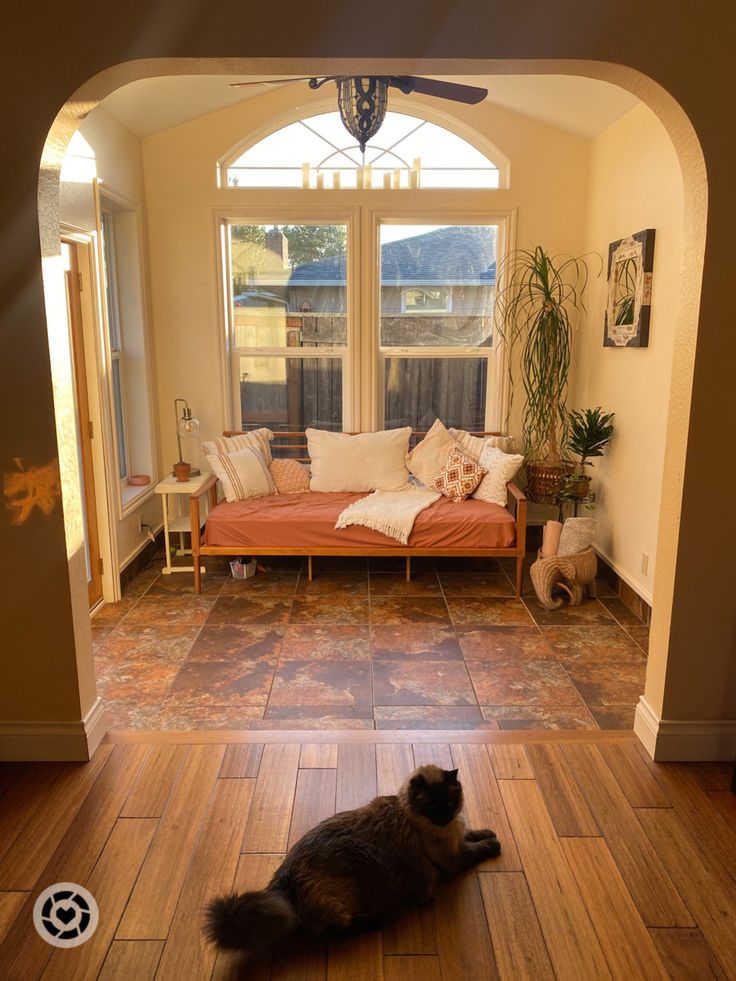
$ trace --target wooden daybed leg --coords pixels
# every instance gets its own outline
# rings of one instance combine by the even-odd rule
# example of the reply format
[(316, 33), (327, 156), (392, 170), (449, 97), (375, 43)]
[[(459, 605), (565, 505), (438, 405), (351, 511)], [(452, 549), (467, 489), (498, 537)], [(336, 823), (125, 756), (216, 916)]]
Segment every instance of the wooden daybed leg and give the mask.
[(516, 597), (521, 599), (522, 593), (523, 573), (524, 553), (517, 553), (516, 566)]
[(313, 570), (312, 555), (307, 556), (308, 568), (308, 580), (310, 583), (313, 579)]
[(411, 556), (406, 556), (406, 581), (409, 582), (411, 581)]

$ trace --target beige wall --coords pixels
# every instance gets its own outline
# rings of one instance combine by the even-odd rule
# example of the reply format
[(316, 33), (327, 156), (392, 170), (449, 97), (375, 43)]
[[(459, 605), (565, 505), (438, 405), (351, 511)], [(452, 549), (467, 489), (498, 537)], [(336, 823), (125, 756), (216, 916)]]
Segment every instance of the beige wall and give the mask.
[[(126, 322), (138, 322), (143, 312), (144, 320), (140, 338), (131, 347), (130, 338), (136, 331), (130, 331), (125, 353), (132, 369), (141, 364), (142, 370), (129, 372), (129, 383), (134, 373), (137, 381), (148, 373), (152, 418), (158, 415), (155, 404), (152, 331), (145, 332), (151, 320), (148, 307), (147, 234), (142, 149), (140, 139), (101, 107), (97, 107), (82, 123), (66, 157), (61, 173), (60, 192), (60, 220), (69, 227), (95, 235), (97, 226), (93, 182), (94, 177), (100, 182), (100, 193), (124, 199), (126, 208), (139, 209), (142, 284), (143, 295), (120, 295), (121, 309)], [(107, 513), (113, 525), (109, 532), (116, 570), (122, 569), (148, 541), (139, 530), (139, 518), (156, 530), (162, 523), (161, 500), (150, 492), (138, 505), (126, 509), (125, 517), (121, 517), (117, 489), (111, 481), (98, 480), (98, 493), (107, 495)], [(146, 397), (140, 385), (131, 388), (126, 422), (131, 443), (141, 449), (137, 457), (131, 452), (131, 471), (149, 473), (156, 481), (155, 423), (145, 410)], [(108, 397), (102, 379), (102, 337), (99, 337), (97, 355), (100, 365), (101, 388), (97, 395), (106, 436), (110, 466), (114, 470), (114, 455)], [(137, 235), (132, 213), (128, 211), (126, 233), (132, 245)], [(107, 599), (112, 599), (110, 578), (106, 577), (105, 592)], [(137, 270), (131, 266), (130, 282), (137, 280)], [(122, 262), (132, 254), (118, 253), (118, 261)], [(126, 301), (130, 304), (127, 315), (123, 307)]]
[[(652, 599), (675, 331), (679, 309), (683, 250), (683, 188), (680, 167), (670, 138), (651, 110), (641, 104), (591, 141), (584, 251), (599, 253), (607, 263), (608, 243), (649, 227), (656, 229), (650, 342), (648, 348), (603, 348), (603, 325), (607, 294), (606, 272), (590, 282), (588, 297), (589, 316), (577, 336), (571, 407), (598, 407), (615, 412), (615, 436), (604, 458), (594, 462), (593, 474), (596, 497), (596, 546), (631, 587), (651, 603)], [(642, 571), (642, 554), (649, 555), (647, 574)]]
[[(544, 241), (553, 251), (576, 252), (582, 247), (588, 154), (587, 141), (489, 103), (470, 109), (458, 106), (457, 116), (461, 127), (473, 127), (511, 161), (510, 189), (484, 192), (385, 192), (252, 190), (216, 187), (216, 162), (251, 133), (294, 111), (295, 87), (286, 87), (201, 118), (144, 139), (143, 149), (150, 241), (152, 297), (156, 336), (158, 390), (164, 410), (177, 395), (186, 396), (202, 425), (202, 438), (210, 438), (234, 423), (225, 413), (229, 405), (223, 386), (223, 325), (218, 298), (215, 211), (255, 208), (262, 221), (268, 220), (268, 206), (325, 209), (365, 204), (388, 211), (410, 207), (430, 217), (433, 208), (467, 214), (475, 209), (518, 209), (516, 243), (525, 248)], [(164, 464), (175, 456), (175, 436), (166, 411), (162, 414), (160, 434)], [(305, 85), (297, 94), (304, 111), (311, 105), (331, 109), (335, 101), (309, 92)], [(370, 330), (370, 307), (364, 299), (358, 319), (362, 336)], [(418, 105), (418, 98), (402, 102), (392, 96), (392, 105), (398, 110)], [(371, 428), (366, 415), (354, 425)], [(429, 99), (420, 104), (432, 112)]]

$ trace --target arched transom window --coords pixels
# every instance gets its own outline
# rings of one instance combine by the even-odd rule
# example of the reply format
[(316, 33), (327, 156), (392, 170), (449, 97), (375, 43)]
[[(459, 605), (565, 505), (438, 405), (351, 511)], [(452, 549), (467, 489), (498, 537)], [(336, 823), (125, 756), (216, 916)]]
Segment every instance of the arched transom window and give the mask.
[(227, 183), (229, 187), (354, 188), (499, 188), (499, 168), (491, 159), (464, 138), (428, 120), (398, 112), (387, 112), (380, 130), (366, 148), (365, 157), (334, 111), (306, 118), (286, 126), (260, 140), (227, 166)]

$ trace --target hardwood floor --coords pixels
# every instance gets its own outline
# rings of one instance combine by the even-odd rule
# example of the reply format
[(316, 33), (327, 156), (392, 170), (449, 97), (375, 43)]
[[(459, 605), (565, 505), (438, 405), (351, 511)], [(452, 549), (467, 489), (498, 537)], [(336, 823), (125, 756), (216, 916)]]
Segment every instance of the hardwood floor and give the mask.
[[(638, 981), (736, 978), (736, 809), (725, 765), (653, 764), (628, 733), (367, 732), (351, 733), (212, 732), (120, 735), (103, 744), (90, 764), (12, 764), (0, 768), (0, 971), (3, 981), (99, 979), (106, 981), (233, 981), (242, 977), (262, 981), (487, 981), (531, 981), (611, 978)], [(263, 887), (287, 850), (306, 829), (338, 809), (354, 807), (378, 793), (391, 793), (415, 765), (428, 762), (460, 767), (469, 824), (495, 827), (503, 846), (502, 854), (444, 889), (432, 906), (411, 912), (382, 932), (296, 951), (282, 946), (272, 956), (248, 965), (205, 944), (200, 929), (203, 906), (217, 892)], [(100, 908), (99, 927), (88, 941), (75, 949), (53, 949), (32, 928), (32, 910), (39, 891), (56, 882), (76, 882), (90, 889)]]

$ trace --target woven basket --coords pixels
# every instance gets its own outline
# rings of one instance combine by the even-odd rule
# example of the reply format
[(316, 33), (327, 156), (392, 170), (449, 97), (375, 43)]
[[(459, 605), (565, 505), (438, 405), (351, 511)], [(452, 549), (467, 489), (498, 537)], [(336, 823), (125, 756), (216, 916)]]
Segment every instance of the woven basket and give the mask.
[(540, 549), (537, 561), (531, 566), (530, 574), (534, 588), (541, 606), (549, 610), (557, 609), (562, 606), (564, 600), (553, 596), (553, 590), (559, 586), (568, 596), (572, 607), (580, 604), (584, 596), (585, 588), (594, 582), (597, 572), (597, 558), (594, 549), (590, 548), (575, 555), (542, 557)]
[(539, 463), (527, 463), (525, 468), (527, 480), (526, 495), (533, 503), (547, 504), (556, 503), (556, 498), (561, 489), (565, 475), (574, 471), (573, 464), (550, 465)]

